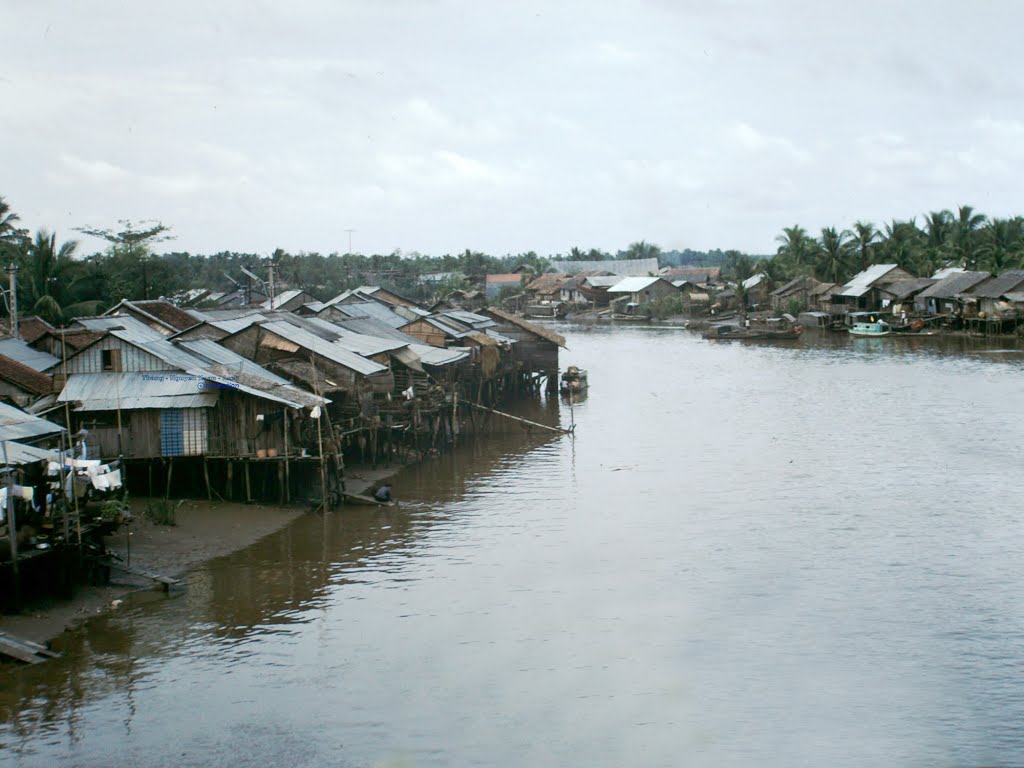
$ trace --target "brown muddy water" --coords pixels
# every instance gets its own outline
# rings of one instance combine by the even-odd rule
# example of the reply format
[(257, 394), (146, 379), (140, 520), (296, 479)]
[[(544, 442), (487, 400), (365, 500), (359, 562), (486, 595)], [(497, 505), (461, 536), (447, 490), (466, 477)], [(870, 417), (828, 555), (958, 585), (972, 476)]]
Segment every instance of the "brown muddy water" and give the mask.
[(576, 766), (1024, 765), (1024, 534), (1021, 480), (1024, 456), (1024, 354), (961, 340), (812, 338), (785, 347), (710, 343), (679, 329), (565, 327), (571, 349), (561, 360), (590, 369), (591, 395), (571, 413), (559, 402), (525, 409), (536, 418), (578, 424), (576, 438), (522, 432), (518, 426), (401, 473), (394, 482), (401, 509), (353, 509), (325, 518), (308, 516), (251, 548), (193, 571), (179, 597), (145, 593), (66, 637), (63, 660), (0, 675), (0, 756), (7, 765)]

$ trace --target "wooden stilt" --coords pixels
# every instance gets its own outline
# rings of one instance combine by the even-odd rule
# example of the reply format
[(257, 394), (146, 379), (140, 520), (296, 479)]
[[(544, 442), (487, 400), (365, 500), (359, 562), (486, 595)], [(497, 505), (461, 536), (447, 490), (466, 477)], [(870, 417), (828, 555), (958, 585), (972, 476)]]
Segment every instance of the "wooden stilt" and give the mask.
[(166, 489), (165, 498), (167, 499), (171, 498), (169, 497), (170, 492), (174, 465), (172, 457), (168, 461), (168, 467), (166, 485)]
[(248, 459), (243, 460), (246, 500), (247, 504), (252, 501), (250, 471), (250, 463)]
[(233, 471), (234, 463), (229, 459), (227, 459), (225, 497), (229, 499), (234, 499), (233, 476)]
[(212, 488), (209, 475), (208, 466), (207, 460), (204, 454), (202, 463), (203, 465), (203, 473), (207, 492), (208, 500), (212, 501)]

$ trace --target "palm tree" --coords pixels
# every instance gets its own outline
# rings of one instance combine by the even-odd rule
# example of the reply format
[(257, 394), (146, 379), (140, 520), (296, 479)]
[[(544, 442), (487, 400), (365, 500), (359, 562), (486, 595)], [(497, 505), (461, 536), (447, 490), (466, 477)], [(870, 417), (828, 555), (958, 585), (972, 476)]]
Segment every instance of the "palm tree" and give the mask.
[(872, 222), (856, 221), (853, 226), (851, 249), (857, 253), (857, 265), (858, 271), (865, 271), (873, 262), (873, 248), (880, 235)]
[(19, 215), (12, 211), (4, 197), (0, 196), (0, 253), (13, 247), (17, 247), (23, 239), (25, 234), (24, 230), (18, 229), (15, 225), (20, 219)]
[(963, 266), (967, 269), (973, 269), (976, 265), (976, 251), (979, 244), (977, 234), (987, 221), (987, 217), (981, 214), (976, 214), (971, 206), (963, 205), (959, 207), (957, 218), (954, 223), (955, 243), (956, 252)]
[(844, 283), (847, 275), (850, 246), (849, 239), (850, 233), (845, 230), (839, 233), (834, 227), (822, 228), (821, 236), (818, 241), (820, 247), (818, 260), (815, 271), (818, 278), (828, 282), (837, 283)]
[(1019, 216), (1009, 219), (992, 219), (986, 227), (979, 232), (980, 243), (975, 252), (978, 266), (996, 274), (1021, 266), (1024, 253), (1024, 218)]
[(641, 240), (630, 244), (626, 251), (626, 258), (631, 259), (639, 259), (656, 258), (661, 255), (661, 250), (659, 246)]
[(804, 228), (796, 225), (782, 229), (783, 233), (775, 238), (780, 244), (776, 253), (776, 261), (779, 271), (786, 276), (795, 277), (813, 267), (817, 245)]
[(41, 228), (25, 250), (28, 258), (27, 271), (27, 284), (33, 304), (33, 310), (51, 322), (60, 321), (62, 299), (68, 296), (71, 281), (65, 277), (74, 264), (73, 256), (78, 245), (77, 241), (66, 241), (58, 247), (56, 235)]

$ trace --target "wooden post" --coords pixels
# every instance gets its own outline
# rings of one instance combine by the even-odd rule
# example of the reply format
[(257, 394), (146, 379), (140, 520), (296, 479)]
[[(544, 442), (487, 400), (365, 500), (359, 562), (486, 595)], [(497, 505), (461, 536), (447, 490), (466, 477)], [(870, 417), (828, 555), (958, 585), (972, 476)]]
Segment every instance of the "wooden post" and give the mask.
[(277, 462), (277, 477), (279, 488), (279, 503), (284, 504), (285, 502), (284, 469), (284, 460), (282, 460)]
[(282, 411), (283, 422), (283, 493), (284, 503), (290, 503), (290, 488), (289, 455), (288, 432), (288, 410), (286, 406)]
[(209, 501), (212, 501), (212, 489), (209, 476), (207, 459), (204, 453), (203, 460), (203, 471), (206, 488)]
[(173, 457), (168, 459), (168, 467), (166, 485), (166, 489), (165, 498), (168, 499), (171, 497), (169, 495), (170, 491), (173, 473)]
[(8, 463), (7, 446), (7, 441), (2, 441), (4, 464), (8, 471), (7, 484), (7, 517), (9, 542), (11, 559), (12, 585), (14, 608), (19, 611), (21, 607), (20, 590), (20, 580), (17, 544), (17, 532), (15, 506), (12, 490), (12, 471)]
[(247, 503), (252, 502), (250, 472), (250, 463), (248, 459), (243, 459), (246, 500)]

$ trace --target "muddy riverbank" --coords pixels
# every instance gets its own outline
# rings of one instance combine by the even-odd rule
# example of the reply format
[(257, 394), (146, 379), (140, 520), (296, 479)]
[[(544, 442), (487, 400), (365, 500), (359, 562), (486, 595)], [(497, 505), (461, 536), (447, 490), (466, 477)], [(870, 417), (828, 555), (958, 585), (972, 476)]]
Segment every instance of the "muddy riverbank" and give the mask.
[[(156, 525), (144, 514), (149, 498), (134, 497), (130, 502), (135, 518), (131, 524), (107, 539), (108, 548), (133, 570), (180, 578), (191, 569), (214, 558), (241, 550), (280, 530), (302, 515), (309, 513), (308, 507), (297, 505), (287, 506), (187, 499), (176, 501), (175, 526)], [(0, 616), (0, 630), (40, 643), (51, 642), (64, 632), (93, 617), (116, 608), (128, 593), (139, 590), (158, 588), (157, 583), (114, 566), (110, 584), (102, 586), (82, 585), (71, 600), (49, 600), (28, 605), (21, 614)], [(395, 464), (389, 467), (351, 467), (345, 477), (348, 492), (359, 493), (397, 472), (403, 465)]]

